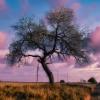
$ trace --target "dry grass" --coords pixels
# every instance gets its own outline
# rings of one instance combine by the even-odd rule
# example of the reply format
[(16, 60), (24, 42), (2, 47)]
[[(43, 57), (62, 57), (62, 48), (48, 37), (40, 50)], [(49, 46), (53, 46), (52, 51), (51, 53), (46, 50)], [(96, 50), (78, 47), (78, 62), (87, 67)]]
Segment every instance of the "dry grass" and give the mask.
[(79, 86), (73, 86), (75, 85), (71, 86), (66, 84), (61, 84), (57, 83), (53, 85), (52, 85), (45, 83), (11, 83), (1, 82), (0, 85), (0, 100), (85, 100), (84, 98), (88, 95), (89, 95), (91, 90), (90, 89), (90, 88)]

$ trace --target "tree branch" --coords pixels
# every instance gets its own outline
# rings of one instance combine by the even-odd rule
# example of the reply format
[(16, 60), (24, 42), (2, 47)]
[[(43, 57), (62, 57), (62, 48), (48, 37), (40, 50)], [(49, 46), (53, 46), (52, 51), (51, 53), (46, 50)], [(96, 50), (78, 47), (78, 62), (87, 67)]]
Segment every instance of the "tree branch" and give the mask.
[(57, 25), (56, 29), (55, 33), (56, 31), (54, 43), (53, 50), (55, 50), (57, 42), (57, 38), (59, 25)]
[(55, 30), (55, 34), (56, 33), (54, 37), (54, 44), (52, 50), (46, 53), (44, 57), (46, 57), (53, 54), (54, 53), (56, 48), (58, 38), (57, 40), (58, 35), (57, 37), (58, 33), (58, 30), (59, 26), (58, 24)]
[(37, 55), (29, 55), (31, 54), (27, 55), (23, 54), (24, 57), (36, 57), (41, 58), (41, 56)]

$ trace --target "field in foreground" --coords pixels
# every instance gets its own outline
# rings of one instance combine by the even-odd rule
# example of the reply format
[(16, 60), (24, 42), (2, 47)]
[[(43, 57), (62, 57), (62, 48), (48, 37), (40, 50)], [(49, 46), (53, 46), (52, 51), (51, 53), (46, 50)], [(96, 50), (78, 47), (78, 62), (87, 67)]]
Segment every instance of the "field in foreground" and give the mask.
[(50, 85), (47, 83), (13, 83), (1, 82), (0, 85), (0, 100), (89, 100), (89, 98), (88, 98), (91, 92), (91, 89), (85, 86), (73, 85), (63, 84), (55, 83), (54, 85)]

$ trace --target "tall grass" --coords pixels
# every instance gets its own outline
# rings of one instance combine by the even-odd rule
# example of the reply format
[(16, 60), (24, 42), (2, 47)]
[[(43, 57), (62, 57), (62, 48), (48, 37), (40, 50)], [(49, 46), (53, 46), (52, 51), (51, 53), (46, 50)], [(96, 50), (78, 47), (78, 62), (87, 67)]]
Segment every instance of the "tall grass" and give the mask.
[(88, 95), (90, 94), (90, 88), (78, 86), (72, 86), (65, 84), (61, 84), (57, 83), (53, 85), (52, 85), (45, 83), (37, 83), (39, 84), (35, 83), (0, 83), (0, 100), (85, 100), (84, 98)]

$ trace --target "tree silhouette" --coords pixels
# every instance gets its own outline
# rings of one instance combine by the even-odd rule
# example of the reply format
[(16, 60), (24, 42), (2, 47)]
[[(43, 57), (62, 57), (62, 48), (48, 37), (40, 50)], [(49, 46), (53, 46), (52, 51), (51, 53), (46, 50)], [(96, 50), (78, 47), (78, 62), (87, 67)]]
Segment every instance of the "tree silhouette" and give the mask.
[(89, 84), (90, 83), (97, 84), (97, 82), (95, 78), (94, 77), (90, 77), (92, 78), (88, 79)]
[[(86, 56), (82, 47), (82, 42), (84, 37), (82, 32), (77, 28), (74, 19), (74, 15), (73, 10), (66, 8), (60, 8), (62, 9), (54, 10), (53, 10), (47, 13), (45, 17), (46, 23), (46, 25), (43, 21), (37, 22), (35, 21), (31, 18), (22, 18), (17, 24), (13, 26), (14, 29), (16, 34), (16, 38), (10, 45), (9, 50), (9, 54), (7, 55), (7, 59), (9, 63), (9, 64), (13, 64), (21, 62), (24, 59), (22, 58), (30, 57), (34, 57), (38, 59), (37, 61), (41, 64), (48, 78), (50, 83), (54, 83), (54, 78), (52, 73), (48, 66), (48, 64), (52, 62), (47, 62), (50, 61), (51, 61), (52, 57), (56, 55), (59, 58), (63, 58), (66, 56), (74, 56), (77, 61), (81, 62), (86, 61)], [(30, 50), (33, 51), (38, 49), (42, 54), (43, 55), (27, 54), (26, 52)]]

